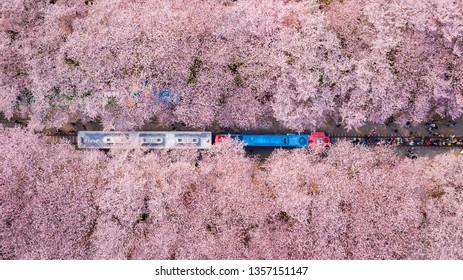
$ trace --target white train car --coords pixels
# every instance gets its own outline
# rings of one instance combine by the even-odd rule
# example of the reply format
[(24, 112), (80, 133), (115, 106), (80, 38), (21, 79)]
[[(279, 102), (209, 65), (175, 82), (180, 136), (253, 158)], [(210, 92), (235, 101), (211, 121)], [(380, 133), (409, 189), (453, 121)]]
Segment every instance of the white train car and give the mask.
[(130, 147), (134, 145), (149, 149), (210, 149), (212, 144), (212, 133), (210, 132), (173, 131), (78, 131), (77, 140), (77, 147), (83, 149), (110, 149), (119, 146), (123, 146), (126, 144), (130, 144), (126, 147)]

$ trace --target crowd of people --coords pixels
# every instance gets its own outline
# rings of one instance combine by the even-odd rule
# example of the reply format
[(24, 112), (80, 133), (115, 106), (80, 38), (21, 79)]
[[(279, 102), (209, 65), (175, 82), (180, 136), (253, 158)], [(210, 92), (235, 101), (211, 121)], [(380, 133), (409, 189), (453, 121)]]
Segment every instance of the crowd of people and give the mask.
[[(408, 157), (412, 158), (416, 158), (413, 147), (418, 146), (422, 146), (427, 147), (431, 146), (444, 147), (461, 147), (460, 153), (463, 154), (463, 135), (445, 135), (438, 132), (439, 126), (435, 123), (426, 123), (427, 135), (420, 135), (414, 131), (409, 131), (409, 136), (398, 136), (399, 130), (395, 129), (394, 132), (397, 136), (376, 136), (375, 128), (363, 137), (354, 137), (351, 142), (355, 144), (372, 145), (382, 145), (405, 146), (409, 147), (407, 154)], [(455, 121), (451, 120), (447, 122), (447, 126), (452, 127), (456, 125)], [(411, 125), (408, 121), (404, 128), (410, 129)]]

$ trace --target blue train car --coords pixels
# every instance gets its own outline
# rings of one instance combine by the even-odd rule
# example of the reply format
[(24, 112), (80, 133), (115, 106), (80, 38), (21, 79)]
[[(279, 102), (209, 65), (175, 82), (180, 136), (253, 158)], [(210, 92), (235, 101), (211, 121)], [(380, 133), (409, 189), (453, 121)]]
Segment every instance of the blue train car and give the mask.
[[(276, 147), (299, 148), (308, 147), (309, 138), (309, 134), (290, 134), (272, 135), (250, 134), (230, 134), (230, 138), (243, 142), (245, 146), (252, 147)], [(215, 138), (215, 142), (216, 144), (229, 135), (223, 134), (218, 134)]]

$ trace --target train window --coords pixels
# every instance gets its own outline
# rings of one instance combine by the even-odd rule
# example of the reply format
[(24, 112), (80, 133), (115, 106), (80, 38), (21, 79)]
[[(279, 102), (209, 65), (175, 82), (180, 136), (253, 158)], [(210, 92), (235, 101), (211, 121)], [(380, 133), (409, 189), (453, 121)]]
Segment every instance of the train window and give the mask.
[(177, 142), (180, 143), (182, 142), (182, 138), (177, 138)]
[(163, 139), (159, 137), (158, 137), (156, 138), (155, 139), (155, 143), (162, 143), (162, 141)]
[(284, 138), (284, 144), (287, 144), (287, 140), (288, 139)]

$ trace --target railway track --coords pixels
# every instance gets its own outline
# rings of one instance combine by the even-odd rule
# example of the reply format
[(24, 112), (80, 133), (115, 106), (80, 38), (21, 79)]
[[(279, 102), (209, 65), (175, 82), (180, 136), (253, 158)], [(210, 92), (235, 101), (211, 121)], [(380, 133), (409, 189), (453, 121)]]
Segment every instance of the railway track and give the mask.
[[(398, 135), (391, 136), (383, 135), (372, 135), (367, 137), (359, 135), (332, 135), (331, 138), (333, 143), (340, 140), (346, 140), (356, 144), (363, 144), (369, 146), (374, 146), (382, 144), (388, 144), (394, 147), (403, 148), (417, 147), (436, 148), (463, 148), (463, 137), (448, 137), (444, 138), (434, 137), (427, 137), (429, 141), (425, 143), (426, 137), (413, 137)], [(48, 143), (57, 143), (66, 142), (77, 145), (77, 135), (42, 134)], [(441, 139), (454, 139), (445, 141)], [(441, 142), (437, 142), (438, 139)], [(413, 141), (413, 144), (409, 144)]]
[[(340, 140), (346, 140), (358, 144), (362, 144), (370, 146), (374, 146), (380, 144), (388, 144), (395, 147), (402, 148), (418, 147), (435, 148), (463, 148), (463, 135), (454, 135), (450, 136), (436, 135), (416, 135), (412, 136), (408, 135), (383, 135), (347, 134), (329, 134), (332, 141), (334, 143)], [(77, 145), (77, 135), (73, 134), (74, 135), (59, 133), (42, 133), (48, 143), (55, 143), (66, 142)], [(11, 119), (13, 120), (0, 119), (0, 125), (12, 127), (19, 125), (20, 126), (27, 126), (28, 119)]]
[(0, 124), (13, 127), (14, 126), (18, 125), (25, 126), (27, 125), (28, 120), (0, 120)]
[(442, 135), (418, 136), (392, 135), (366, 135), (362, 136), (356, 135), (332, 135), (331, 137), (333, 144), (338, 140), (347, 140), (353, 143), (358, 144), (362, 144), (370, 146), (385, 144), (388, 144), (394, 147), (403, 148), (419, 147), (434, 148), (452, 148), (459, 147), (463, 148), (463, 136), (446, 136)]

